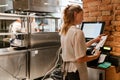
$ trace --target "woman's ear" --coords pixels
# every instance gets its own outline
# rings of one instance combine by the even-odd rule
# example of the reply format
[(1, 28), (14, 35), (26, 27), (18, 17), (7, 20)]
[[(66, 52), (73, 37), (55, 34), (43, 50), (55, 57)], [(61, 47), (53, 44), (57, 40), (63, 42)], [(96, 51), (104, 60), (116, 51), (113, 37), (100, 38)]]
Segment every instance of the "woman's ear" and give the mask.
[(77, 12), (74, 12), (74, 17), (78, 16), (77, 15)]

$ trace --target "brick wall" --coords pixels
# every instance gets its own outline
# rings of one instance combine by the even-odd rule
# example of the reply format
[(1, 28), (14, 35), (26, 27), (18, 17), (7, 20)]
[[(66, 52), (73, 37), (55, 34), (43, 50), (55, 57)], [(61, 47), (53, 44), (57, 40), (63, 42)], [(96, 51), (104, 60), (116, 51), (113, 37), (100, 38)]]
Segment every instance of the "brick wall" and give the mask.
[(120, 55), (120, 0), (83, 0), (83, 4), (84, 16), (84, 21), (105, 21), (106, 24), (105, 25), (104, 33), (109, 35), (106, 43), (105, 44), (105, 45), (110, 46), (114, 49), (111, 52), (111, 54)]

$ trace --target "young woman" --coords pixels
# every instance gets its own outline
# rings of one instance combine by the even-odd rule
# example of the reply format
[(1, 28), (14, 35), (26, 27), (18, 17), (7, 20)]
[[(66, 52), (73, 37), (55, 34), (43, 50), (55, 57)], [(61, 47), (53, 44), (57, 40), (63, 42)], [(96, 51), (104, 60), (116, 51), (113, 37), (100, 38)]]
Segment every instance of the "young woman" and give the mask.
[(90, 56), (86, 55), (86, 50), (87, 50), (86, 48), (90, 46), (92, 43), (97, 42), (100, 40), (100, 36), (99, 36), (96, 38), (88, 42), (85, 42), (85, 38), (83, 33), (80, 29), (79, 30), (76, 26), (82, 23), (83, 17), (83, 12), (82, 8), (78, 5), (73, 5), (73, 4), (68, 6), (64, 9), (63, 18), (63, 24), (62, 24), (60, 33), (61, 37), (62, 56), (63, 61), (66, 63), (65, 68), (66, 72), (68, 72), (67, 77), (66, 75), (66, 80), (88, 80), (87, 66), (86, 63), (87, 62), (98, 58), (100, 54), (100, 53), (101, 52), (96, 50), (95, 54)]

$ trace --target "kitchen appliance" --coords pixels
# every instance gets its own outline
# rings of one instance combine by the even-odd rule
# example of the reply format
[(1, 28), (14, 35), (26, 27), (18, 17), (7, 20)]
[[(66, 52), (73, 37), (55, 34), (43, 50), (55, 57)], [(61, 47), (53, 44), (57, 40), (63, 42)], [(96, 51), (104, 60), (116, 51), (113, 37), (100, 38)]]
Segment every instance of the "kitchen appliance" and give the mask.
[(53, 0), (55, 1), (51, 0), (14, 0), (13, 3), (13, 7), (15, 10), (28, 11), (42, 12), (56, 12), (57, 11), (57, 7), (59, 4), (58, 0)]

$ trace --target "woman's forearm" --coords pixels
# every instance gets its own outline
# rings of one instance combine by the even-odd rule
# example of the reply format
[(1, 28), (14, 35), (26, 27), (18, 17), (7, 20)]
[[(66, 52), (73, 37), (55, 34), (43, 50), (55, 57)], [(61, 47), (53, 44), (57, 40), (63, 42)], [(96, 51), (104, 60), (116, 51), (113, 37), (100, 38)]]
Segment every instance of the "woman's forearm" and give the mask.
[(87, 56), (87, 55), (78, 59), (77, 62), (81, 63), (82, 62), (88, 62), (98, 58), (100, 55), (101, 51), (97, 51), (92, 55)]
[(88, 62), (93, 60), (97, 58), (94, 56), (85, 56), (83, 57), (78, 59), (77, 62), (81, 63), (84, 62)]
[(87, 48), (88, 47), (92, 45), (95, 41), (95, 39), (93, 39), (91, 40), (87, 42), (86, 43)]

